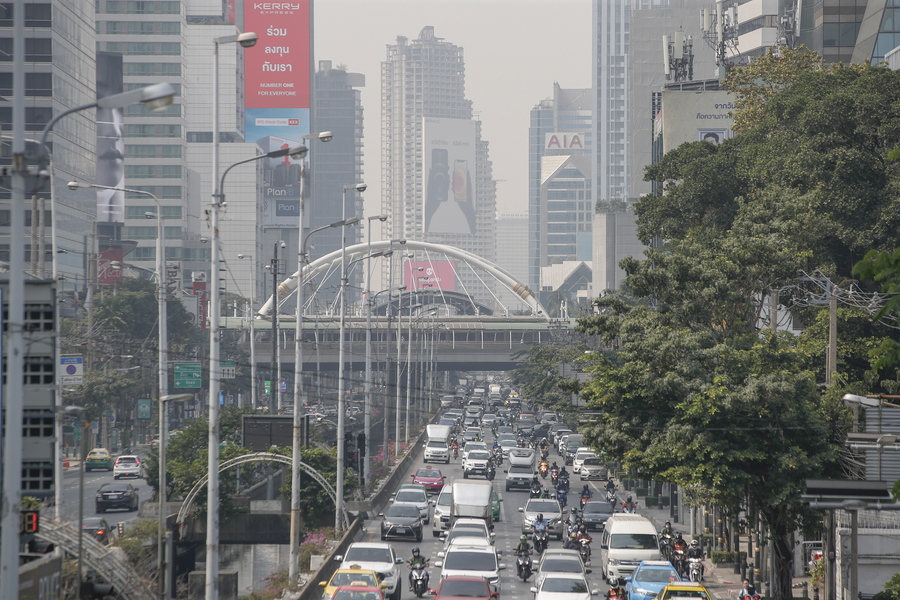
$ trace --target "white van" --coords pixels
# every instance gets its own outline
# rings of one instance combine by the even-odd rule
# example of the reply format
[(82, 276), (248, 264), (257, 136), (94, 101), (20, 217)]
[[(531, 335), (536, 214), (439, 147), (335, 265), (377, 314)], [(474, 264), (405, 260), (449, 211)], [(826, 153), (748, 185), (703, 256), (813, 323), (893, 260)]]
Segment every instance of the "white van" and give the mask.
[(600, 539), (600, 562), (604, 578), (624, 578), (632, 574), (642, 560), (661, 560), (661, 555), (657, 532), (654, 526), (647, 518), (634, 514), (616, 513), (608, 519)]

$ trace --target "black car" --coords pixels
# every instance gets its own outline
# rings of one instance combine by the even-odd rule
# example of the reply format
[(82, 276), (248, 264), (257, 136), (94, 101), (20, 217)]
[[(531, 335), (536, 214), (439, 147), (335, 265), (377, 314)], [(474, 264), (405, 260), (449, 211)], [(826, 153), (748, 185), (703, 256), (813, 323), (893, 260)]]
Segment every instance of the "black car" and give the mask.
[(91, 517), (89, 518), (84, 518), (82, 526), (83, 532), (87, 537), (91, 537), (102, 544), (107, 544), (111, 536), (108, 522), (104, 518)]
[(582, 519), (588, 530), (600, 530), (604, 528), (607, 520), (613, 513), (613, 508), (608, 502), (594, 501), (590, 501), (585, 504), (582, 513)]
[(95, 498), (96, 512), (102, 513), (109, 509), (123, 508), (129, 511), (137, 511), (139, 504), (139, 497), (134, 487), (128, 483), (115, 482), (103, 484), (98, 490)]
[(413, 505), (396, 504), (389, 507), (387, 514), (380, 514), (383, 518), (381, 526), (381, 540), (385, 540), (389, 537), (414, 538), (416, 542), (421, 542), (423, 538), (423, 519), (417, 507)]

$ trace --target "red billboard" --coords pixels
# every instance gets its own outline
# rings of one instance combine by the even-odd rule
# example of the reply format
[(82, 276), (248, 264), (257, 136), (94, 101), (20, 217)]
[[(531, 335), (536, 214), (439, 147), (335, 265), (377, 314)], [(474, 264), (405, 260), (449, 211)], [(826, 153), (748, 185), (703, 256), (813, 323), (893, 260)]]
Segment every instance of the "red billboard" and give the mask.
[(297, 141), (302, 135), (308, 133), (310, 100), (310, 1), (270, 2), (255, 0), (244, 0), (244, 31), (257, 33), (258, 40), (255, 46), (244, 53), (245, 65), (245, 121), (247, 141), (256, 141), (267, 136), (278, 136)]
[(408, 291), (423, 290), (434, 290), (441, 289), (447, 291), (455, 291), (455, 276), (454, 263), (450, 261), (417, 261), (405, 263), (404, 271), (404, 283)]

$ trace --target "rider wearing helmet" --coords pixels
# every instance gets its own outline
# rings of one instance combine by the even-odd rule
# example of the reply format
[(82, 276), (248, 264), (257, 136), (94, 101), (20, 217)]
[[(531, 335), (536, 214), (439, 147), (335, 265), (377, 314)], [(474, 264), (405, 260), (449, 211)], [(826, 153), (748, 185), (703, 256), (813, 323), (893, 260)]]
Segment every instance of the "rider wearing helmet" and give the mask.
[(569, 534), (569, 535), (563, 545), (563, 549), (572, 550), (577, 550), (579, 547), (578, 539), (578, 535), (575, 531)]
[(539, 513), (536, 517), (532, 525), (532, 530), (535, 532), (539, 531), (543, 531), (547, 529), (549, 525), (548, 521), (545, 521), (543, 513)]
[(592, 492), (589, 488), (588, 484), (584, 484), (584, 486), (581, 492), (581, 496), (590, 499), (592, 498)]
[(701, 581), (703, 577), (705, 572), (705, 565), (703, 565), (702, 560), (704, 557), (704, 553), (697, 539), (691, 540), (690, 546), (687, 551), (687, 559), (700, 559), (701, 579)]
[(619, 578), (614, 578), (609, 581), (610, 590), (609, 588), (606, 596), (608, 600), (611, 599), (620, 599), (624, 598), (623, 580)]
[[(420, 565), (424, 567), (428, 565), (428, 560), (420, 554), (420, 550), (417, 546), (412, 549), (412, 557), (407, 562), (408, 567), (411, 569), (408, 577), (409, 581), (409, 589), (412, 590), (412, 574), (416, 566)], [(426, 584), (427, 582), (427, 571), (426, 573)]]
[(521, 534), (519, 543), (515, 549), (515, 554), (518, 554), (522, 552), (530, 553), (532, 549), (528, 541), (527, 535)]
[(616, 487), (616, 485), (611, 477), (610, 478), (606, 485), (606, 489), (608, 492), (611, 491), (615, 491)]
[(676, 550), (681, 550), (686, 553), (687, 549), (687, 543), (683, 538), (681, 533), (676, 533), (673, 545)]

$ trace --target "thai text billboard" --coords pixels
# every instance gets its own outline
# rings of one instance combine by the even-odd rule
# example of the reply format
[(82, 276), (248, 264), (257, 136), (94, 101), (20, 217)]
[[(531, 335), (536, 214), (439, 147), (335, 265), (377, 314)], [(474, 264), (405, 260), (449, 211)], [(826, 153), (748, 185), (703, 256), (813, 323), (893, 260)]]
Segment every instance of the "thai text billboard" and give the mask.
[(436, 290), (455, 291), (455, 280), (456, 276), (453, 261), (411, 261), (405, 263), (404, 272), (404, 282), (407, 291), (424, 290)]

